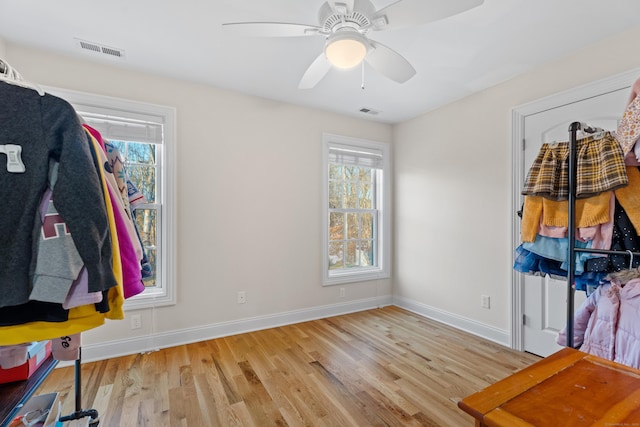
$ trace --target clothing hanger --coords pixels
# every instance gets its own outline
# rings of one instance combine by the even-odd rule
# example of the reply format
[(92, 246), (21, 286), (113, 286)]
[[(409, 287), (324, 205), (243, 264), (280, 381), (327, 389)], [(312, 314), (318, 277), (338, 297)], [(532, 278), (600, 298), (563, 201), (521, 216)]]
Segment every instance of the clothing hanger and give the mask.
[(613, 283), (617, 283), (619, 286), (623, 287), (630, 281), (634, 279), (640, 278), (640, 268), (633, 268), (634, 253), (630, 250), (626, 250), (630, 257), (629, 268), (609, 273), (605, 278), (605, 280)]
[(606, 130), (602, 128), (590, 125), (584, 122), (580, 122), (580, 128), (577, 133), (577, 139), (582, 139), (590, 136), (597, 140), (601, 139), (605, 136)]
[(599, 127), (591, 126), (584, 122), (581, 122), (580, 125), (581, 130), (587, 133), (591, 133), (602, 132), (605, 130)]
[(36, 90), (40, 96), (44, 96), (45, 92), (41, 87), (35, 84), (24, 81), (22, 77), (19, 72), (13, 68), (10, 64), (0, 58), (0, 80), (7, 83), (31, 89)]

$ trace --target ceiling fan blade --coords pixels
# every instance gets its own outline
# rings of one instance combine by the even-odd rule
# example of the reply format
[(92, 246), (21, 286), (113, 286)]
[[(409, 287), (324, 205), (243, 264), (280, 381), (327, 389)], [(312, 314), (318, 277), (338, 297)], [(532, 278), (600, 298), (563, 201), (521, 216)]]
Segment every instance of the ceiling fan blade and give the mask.
[(299, 83), (298, 88), (301, 89), (308, 89), (312, 88), (327, 74), (331, 67), (331, 65), (326, 58), (324, 52), (315, 59), (306, 71)]
[(348, 15), (352, 13), (354, 5), (354, 0), (328, 0), (327, 2), (335, 13), (339, 13)]
[(376, 19), (386, 17), (386, 25), (380, 29), (396, 29), (411, 26), (415, 26), (442, 19), (458, 14), (483, 4), (484, 0), (400, 0), (380, 10), (376, 14)]
[(416, 70), (405, 58), (395, 51), (384, 45), (370, 40), (372, 48), (365, 58), (366, 62), (379, 72), (389, 78), (399, 83), (404, 83), (416, 74)]
[(312, 35), (317, 35), (322, 28), (315, 26), (302, 24), (271, 22), (240, 22), (238, 23), (223, 23), (222, 26), (225, 31), (231, 34), (254, 37), (292, 37)]

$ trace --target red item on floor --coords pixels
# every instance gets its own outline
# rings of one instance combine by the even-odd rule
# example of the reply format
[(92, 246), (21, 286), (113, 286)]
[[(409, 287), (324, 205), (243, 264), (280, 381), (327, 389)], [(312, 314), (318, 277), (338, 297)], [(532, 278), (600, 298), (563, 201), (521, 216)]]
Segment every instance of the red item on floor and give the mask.
[(32, 344), (28, 350), (28, 360), (23, 364), (12, 368), (6, 369), (0, 368), (0, 383), (6, 383), (24, 380), (28, 379), (43, 363), (51, 353), (51, 341), (40, 341)]

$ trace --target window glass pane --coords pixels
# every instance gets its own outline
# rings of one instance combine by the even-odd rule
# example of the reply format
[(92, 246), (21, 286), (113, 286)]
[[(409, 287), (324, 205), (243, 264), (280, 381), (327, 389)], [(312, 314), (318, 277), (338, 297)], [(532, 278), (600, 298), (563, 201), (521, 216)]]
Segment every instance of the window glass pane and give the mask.
[(141, 166), (133, 165), (131, 166), (127, 166), (127, 173), (130, 179), (137, 187), (139, 191), (141, 191), (149, 203), (156, 203), (156, 171), (154, 166)]
[(124, 156), (125, 156), (126, 150), (126, 143), (122, 141), (109, 140), (109, 144), (110, 143), (115, 146), (120, 153)]
[(155, 209), (136, 209), (134, 212), (138, 231), (141, 240), (144, 247), (153, 247), (157, 246), (156, 226), (157, 228), (156, 219), (156, 213)]
[(344, 193), (343, 204), (344, 208), (352, 209), (357, 207), (357, 187), (354, 182), (346, 181), (344, 184)]
[(335, 164), (330, 164), (329, 167), (329, 179), (342, 179), (343, 166)]
[(335, 209), (342, 208), (342, 181), (329, 181), (329, 209)]
[(358, 244), (358, 256), (361, 266), (374, 266), (373, 247), (373, 241), (360, 241)]
[(348, 213), (347, 216), (347, 239), (356, 239), (359, 237), (359, 233), (358, 214), (354, 213)]
[(157, 271), (156, 262), (157, 258), (156, 249), (151, 249), (147, 248), (146, 253), (148, 261), (151, 266), (151, 270), (154, 274), (152, 276), (147, 278), (143, 278), (143, 283), (145, 287), (152, 287), (156, 286), (157, 280), (156, 282), (156, 277)]
[(340, 241), (340, 243), (329, 243), (329, 269), (338, 269), (344, 267), (343, 256), (343, 245)]
[(358, 203), (360, 209), (371, 209), (374, 207), (373, 205), (372, 186), (370, 182), (362, 182), (362, 180), (359, 184)]
[(357, 242), (353, 241), (349, 241), (346, 245), (346, 257), (345, 263), (347, 268), (354, 267), (358, 266), (357, 245)]
[(344, 240), (344, 214), (342, 213), (332, 212), (334, 213), (330, 213), (329, 236), (330, 240)]
[(372, 180), (372, 171), (374, 171), (370, 168), (360, 168), (359, 171), (359, 180), (363, 182), (371, 182)]
[(128, 144), (127, 157), (126, 161), (131, 164), (136, 163), (152, 165), (155, 165), (155, 145), (146, 143), (136, 143), (130, 142)]
[(374, 215), (370, 213), (363, 213), (361, 216), (361, 238), (366, 239), (373, 239), (374, 235)]
[(344, 166), (344, 179), (347, 180), (356, 180), (358, 176), (358, 167), (356, 166)]

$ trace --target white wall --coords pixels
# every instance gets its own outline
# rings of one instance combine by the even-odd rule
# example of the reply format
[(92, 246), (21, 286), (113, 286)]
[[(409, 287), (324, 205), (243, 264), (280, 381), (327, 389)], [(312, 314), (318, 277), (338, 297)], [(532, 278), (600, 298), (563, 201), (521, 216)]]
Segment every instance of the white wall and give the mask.
[[(141, 311), (144, 328), (130, 331), (129, 321), (113, 321), (83, 335), (86, 360), (332, 314), (371, 307), (391, 301), (392, 281), (394, 303), (508, 345), (509, 341), (512, 248), (511, 223), (515, 218), (511, 200), (511, 109), (520, 104), (640, 66), (640, 57), (632, 54), (640, 37), (640, 27), (490, 89), (393, 127), (234, 93), (219, 89), (59, 56), (8, 43), (0, 44), (0, 52), (26, 79), (45, 85), (171, 106), (177, 108), (178, 180), (177, 185), (178, 207), (178, 305)], [(321, 178), (320, 168), (322, 131), (394, 143), (394, 278), (347, 286), (346, 298), (340, 298), (337, 287), (321, 287)], [(480, 294), (491, 296), (491, 310), (480, 309)], [(237, 290), (247, 291), (247, 303), (239, 306), (235, 301)]]
[[(504, 343), (509, 344), (512, 264), (512, 247), (511, 224), (517, 218), (512, 208), (511, 191), (512, 165), (511, 111), (514, 107), (640, 66), (640, 56), (634, 54), (640, 35), (640, 26), (633, 30), (591, 46), (568, 57), (542, 67), (482, 92), (396, 126), (394, 130), (395, 186), (394, 297), (397, 304), (445, 321)], [(491, 296), (491, 308), (487, 310), (480, 307), (481, 294)], [(625, 106), (620, 105), (621, 116)]]
[[(230, 333), (236, 331), (370, 307), (390, 302), (391, 279), (345, 286), (346, 298), (340, 298), (338, 287), (322, 287), (321, 282), (321, 211), (321, 134), (326, 132), (387, 142), (391, 142), (392, 126), (295, 106), (181, 81), (58, 56), (6, 42), (4, 58), (28, 80), (44, 85), (175, 107), (177, 111), (177, 278), (177, 305), (141, 311), (143, 328), (131, 331), (129, 321), (109, 321), (106, 325), (83, 334), (84, 356), (89, 359)], [(236, 292), (245, 289), (247, 302), (241, 305), (236, 304)]]

